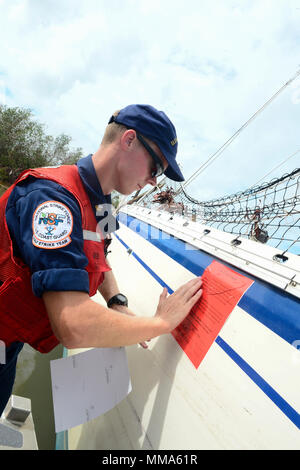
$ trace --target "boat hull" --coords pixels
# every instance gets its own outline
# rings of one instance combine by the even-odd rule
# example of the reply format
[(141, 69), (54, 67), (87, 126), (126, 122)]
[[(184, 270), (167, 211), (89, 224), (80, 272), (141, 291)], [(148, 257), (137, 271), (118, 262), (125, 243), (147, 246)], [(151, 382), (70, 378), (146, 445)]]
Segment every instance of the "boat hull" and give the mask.
[[(152, 240), (149, 234), (154, 226), (131, 209), (130, 215), (120, 214), (120, 228), (114, 236), (109, 259), (118, 281), (120, 290), (128, 296), (130, 308), (138, 315), (151, 316), (155, 313), (159, 297), (164, 286), (171, 292), (196, 275), (203, 275), (213, 261), (250, 280), (250, 285), (236, 303), (199, 364), (183, 349), (174, 335), (170, 334), (151, 340), (147, 351), (137, 345), (126, 348), (133, 391), (114, 409), (98, 418), (68, 431), (69, 449), (139, 449), (156, 450), (179, 449), (299, 449), (300, 407), (300, 350), (300, 318), (299, 297), (278, 286), (286, 284), (287, 269), (274, 264), (274, 283), (270, 282), (270, 270), (264, 275), (262, 268), (257, 267), (257, 276), (253, 275), (254, 267), (244, 263), (242, 254), (233, 250), (232, 254), (240, 261), (239, 266), (234, 266), (220, 250), (217, 256), (186, 241), (177, 239), (159, 228), (159, 218), (155, 225), (159, 232), (152, 231)], [(261, 245), (248, 241), (255, 251), (261, 250)], [(298, 260), (293, 259), (288, 269), (293, 270)], [(93, 299), (104, 305), (103, 299), (98, 295)], [(69, 354), (76, 354), (80, 350), (71, 350)], [(264, 247), (264, 251), (269, 255), (269, 247)]]

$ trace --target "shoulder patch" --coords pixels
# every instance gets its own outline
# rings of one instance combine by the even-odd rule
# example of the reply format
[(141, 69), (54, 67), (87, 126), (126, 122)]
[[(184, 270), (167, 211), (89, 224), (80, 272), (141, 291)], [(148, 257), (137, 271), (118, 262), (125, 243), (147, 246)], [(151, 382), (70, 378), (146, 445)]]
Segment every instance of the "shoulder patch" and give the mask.
[(70, 209), (64, 204), (58, 201), (53, 200), (44, 202), (38, 206), (34, 212), (32, 222), (33, 235), (32, 240), (33, 245), (39, 248), (54, 249), (66, 246), (72, 241), (70, 235), (73, 228), (73, 218)]

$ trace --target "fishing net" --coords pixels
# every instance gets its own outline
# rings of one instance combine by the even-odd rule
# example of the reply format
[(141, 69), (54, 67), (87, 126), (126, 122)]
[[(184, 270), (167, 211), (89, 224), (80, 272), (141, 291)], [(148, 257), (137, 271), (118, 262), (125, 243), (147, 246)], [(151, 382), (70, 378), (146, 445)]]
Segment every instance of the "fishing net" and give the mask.
[(289, 251), (299, 255), (300, 250), (300, 168), (280, 177), (241, 192), (208, 201), (200, 201), (189, 195), (183, 185), (170, 180), (166, 178), (151, 191), (143, 194), (138, 193), (130, 200), (129, 204), (135, 203), (144, 206), (179, 214), (191, 219), (226, 232), (232, 233), (238, 237), (245, 237), (280, 249), (285, 252)]

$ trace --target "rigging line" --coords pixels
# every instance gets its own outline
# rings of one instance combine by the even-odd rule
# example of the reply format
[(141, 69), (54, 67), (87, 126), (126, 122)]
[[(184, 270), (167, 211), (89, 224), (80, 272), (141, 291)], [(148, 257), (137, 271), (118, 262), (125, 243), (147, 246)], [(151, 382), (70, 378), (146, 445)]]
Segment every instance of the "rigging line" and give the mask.
[(283, 161), (280, 164), (276, 166), (266, 174), (258, 181), (253, 185), (249, 188), (249, 190), (253, 188), (257, 185), (273, 172), (273, 171), (277, 169), (281, 166), (291, 158), (296, 155), (296, 154), (300, 152), (300, 149), (297, 150), (297, 151), (292, 154)]
[(221, 155), (221, 154), (232, 142), (258, 115), (291, 83), (300, 75), (300, 68), (294, 76), (287, 81), (273, 96), (246, 121), (220, 148), (209, 157), (207, 161), (203, 163), (195, 173), (185, 182), (180, 187), (185, 187), (189, 184), (217, 158)]

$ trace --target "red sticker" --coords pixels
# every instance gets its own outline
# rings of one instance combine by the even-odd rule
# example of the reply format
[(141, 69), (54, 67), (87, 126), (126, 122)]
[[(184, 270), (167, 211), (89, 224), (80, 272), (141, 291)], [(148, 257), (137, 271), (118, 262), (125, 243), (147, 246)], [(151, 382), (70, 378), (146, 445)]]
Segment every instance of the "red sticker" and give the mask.
[(172, 333), (178, 343), (187, 355), (195, 367), (198, 368), (212, 344), (218, 335), (226, 320), (248, 288), (252, 285), (254, 281), (238, 273), (214, 260), (205, 270), (202, 276), (203, 286), (203, 293), (200, 301), (196, 303), (190, 313), (185, 319)]

